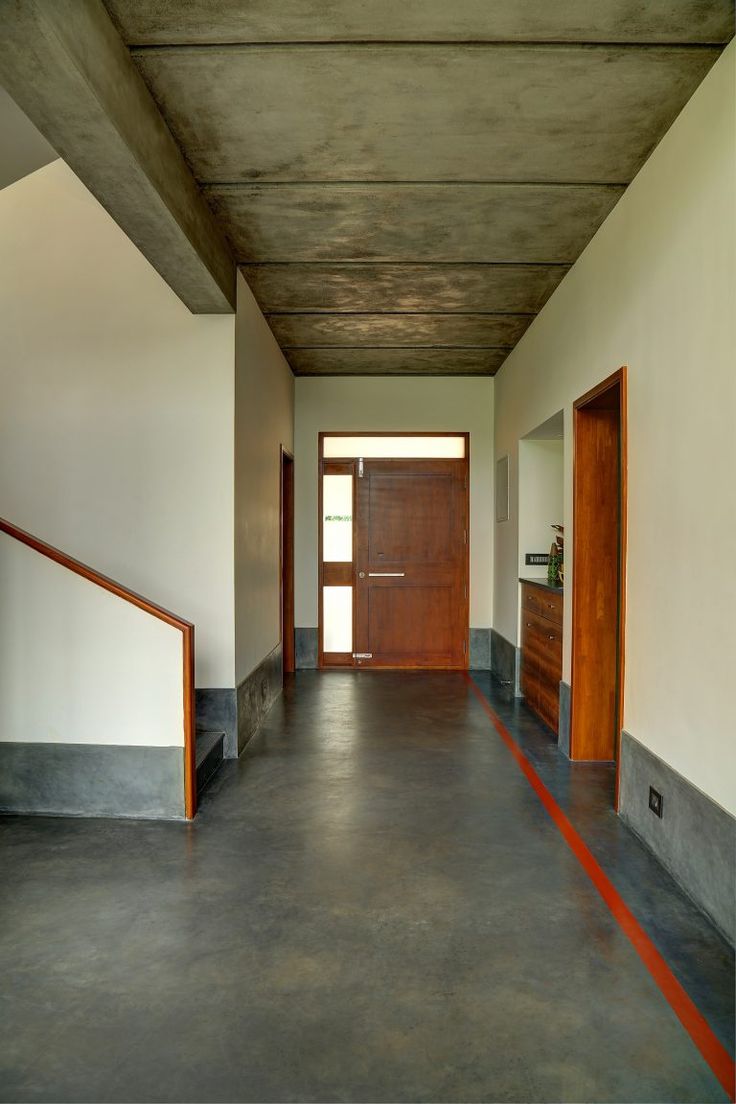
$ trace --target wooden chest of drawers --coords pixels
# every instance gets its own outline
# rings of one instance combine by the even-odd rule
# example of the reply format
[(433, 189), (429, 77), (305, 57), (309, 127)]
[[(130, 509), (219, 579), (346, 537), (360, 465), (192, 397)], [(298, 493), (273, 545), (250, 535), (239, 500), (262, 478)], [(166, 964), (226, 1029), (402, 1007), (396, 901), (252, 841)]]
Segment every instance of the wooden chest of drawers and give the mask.
[(527, 704), (557, 733), (559, 718), (559, 684), (562, 674), (562, 644), (563, 598), (562, 591), (557, 591), (529, 582), (522, 582), (522, 649), (521, 688)]

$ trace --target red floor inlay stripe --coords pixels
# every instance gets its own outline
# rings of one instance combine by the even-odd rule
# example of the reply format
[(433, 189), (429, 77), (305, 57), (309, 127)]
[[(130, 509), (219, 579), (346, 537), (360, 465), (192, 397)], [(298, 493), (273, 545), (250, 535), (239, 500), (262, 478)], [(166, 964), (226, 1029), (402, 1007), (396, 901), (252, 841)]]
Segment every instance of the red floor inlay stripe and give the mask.
[(685, 1029), (729, 1097), (734, 1102), (736, 1092), (736, 1065), (726, 1049), (717, 1038), (705, 1019), (672, 972), (664, 959), (542, 781), (533, 767), (469, 674), (464, 671), (464, 676), (492, 723), (495, 729), (508, 748), (566, 842), (602, 897), (615, 919), (630, 941)]

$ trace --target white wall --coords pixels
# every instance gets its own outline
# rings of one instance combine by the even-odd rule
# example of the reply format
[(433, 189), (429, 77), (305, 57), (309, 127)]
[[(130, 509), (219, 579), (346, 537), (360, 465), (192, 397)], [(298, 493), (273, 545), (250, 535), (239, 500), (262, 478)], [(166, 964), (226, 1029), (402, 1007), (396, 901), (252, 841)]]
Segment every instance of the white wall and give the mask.
[(0, 536), (0, 741), (152, 746), (183, 746), (182, 632), (80, 577), (6, 535)]
[(318, 625), (318, 518), (318, 432), (333, 430), (380, 431), (471, 431), (470, 507), (470, 624), (477, 628), (492, 626), (491, 524), (493, 507), (492, 476), (493, 379), (486, 377), (409, 378), (405, 377), (302, 377), (296, 379), (295, 482), (296, 491), (295, 594), (296, 626), (311, 627)]
[[(736, 447), (736, 43), (731, 44), (496, 377), (496, 455), (511, 453), (511, 521), (495, 526), (495, 628), (510, 640), (516, 640), (517, 598), (518, 439), (563, 407), (568, 425), (572, 401), (623, 364), (629, 365), (629, 535), (624, 728), (730, 812), (736, 810), (736, 753), (732, 698), (733, 664), (736, 653)], [(572, 445), (569, 433), (565, 446), (566, 579), (570, 581)], [(564, 679), (570, 677), (570, 586), (565, 595)]]
[(234, 686), (233, 551), (233, 403), (234, 317), (192, 315), (63, 162), (57, 161), (0, 191), (0, 515), (196, 624), (197, 686)]
[(550, 526), (562, 523), (564, 508), (563, 496), (564, 480), (564, 445), (562, 439), (552, 440), (532, 440), (520, 441), (518, 458), (519, 484), (518, 532), (519, 575), (531, 578), (547, 578), (547, 567), (526, 565), (524, 561), (526, 553), (548, 553), (555, 538), (555, 533)]
[(236, 686), (279, 644), (281, 634), (280, 611), (280, 446), (293, 453), (294, 417), (294, 377), (245, 280), (239, 274), (237, 283), (235, 418), (235, 614)]

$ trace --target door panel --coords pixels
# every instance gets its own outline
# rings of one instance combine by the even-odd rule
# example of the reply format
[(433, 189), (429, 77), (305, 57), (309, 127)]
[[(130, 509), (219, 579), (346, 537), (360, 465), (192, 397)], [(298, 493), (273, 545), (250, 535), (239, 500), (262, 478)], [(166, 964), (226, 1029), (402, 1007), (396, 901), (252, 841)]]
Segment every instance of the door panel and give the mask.
[(369, 547), (368, 552), (370, 563), (381, 561), (385, 564), (446, 563), (452, 560), (452, 544), (457, 535), (453, 527), (453, 506), (454, 480), (452, 475), (428, 475), (381, 473), (368, 474)]
[(360, 654), (356, 665), (379, 667), (465, 667), (467, 658), (467, 515), (466, 460), (369, 460), (363, 462), (363, 475), (356, 480), (356, 598), (355, 651)]
[(374, 586), (368, 589), (368, 636), (371, 650), (385, 659), (389, 656), (404, 659), (420, 654), (433, 657), (437, 663), (449, 663), (453, 653), (453, 595), (451, 587), (401, 586)]

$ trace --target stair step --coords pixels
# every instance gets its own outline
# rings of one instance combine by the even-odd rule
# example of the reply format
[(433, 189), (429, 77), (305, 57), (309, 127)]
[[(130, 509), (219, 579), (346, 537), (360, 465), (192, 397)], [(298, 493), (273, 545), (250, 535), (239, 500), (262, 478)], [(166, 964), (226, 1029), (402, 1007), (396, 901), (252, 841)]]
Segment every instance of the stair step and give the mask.
[(197, 731), (196, 736), (196, 759), (197, 793), (200, 794), (223, 762), (224, 733), (220, 731)]

